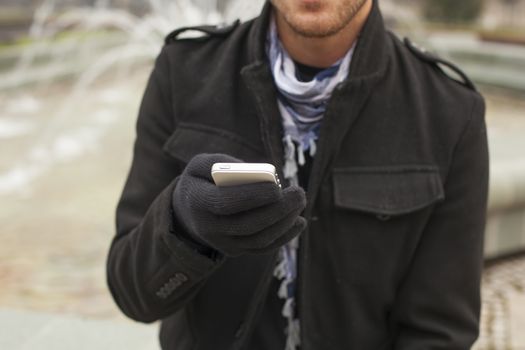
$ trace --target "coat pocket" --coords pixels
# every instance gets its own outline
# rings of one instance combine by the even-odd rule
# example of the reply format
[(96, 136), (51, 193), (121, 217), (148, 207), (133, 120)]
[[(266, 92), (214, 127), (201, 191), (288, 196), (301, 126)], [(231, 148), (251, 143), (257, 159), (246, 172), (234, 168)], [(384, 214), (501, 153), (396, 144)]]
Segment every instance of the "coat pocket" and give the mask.
[(433, 205), (443, 200), (445, 195), (438, 167), (426, 166), (401, 165), (397, 166), (365, 167), (349, 167), (333, 169), (333, 210), (327, 214), (329, 218), (324, 230), (331, 239), (318, 239), (310, 244), (320, 251), (319, 257), (329, 251), (337, 263), (334, 268), (334, 278), (358, 287), (360, 291), (381, 299), (387, 295), (394, 296), (396, 287), (406, 272), (433, 211)]
[(365, 167), (354, 167), (334, 169), (334, 203), (336, 207), (375, 214), (379, 219), (384, 219), (413, 212), (424, 208), (444, 199), (444, 191), (438, 168), (433, 166), (411, 166)]
[(261, 161), (264, 157), (262, 151), (231, 131), (224, 130), (205, 125), (185, 123), (181, 123), (177, 127), (176, 131), (170, 136), (163, 146), (163, 150), (168, 154), (184, 163), (188, 163), (195, 155), (203, 153), (221, 153), (233, 156), (247, 162)]

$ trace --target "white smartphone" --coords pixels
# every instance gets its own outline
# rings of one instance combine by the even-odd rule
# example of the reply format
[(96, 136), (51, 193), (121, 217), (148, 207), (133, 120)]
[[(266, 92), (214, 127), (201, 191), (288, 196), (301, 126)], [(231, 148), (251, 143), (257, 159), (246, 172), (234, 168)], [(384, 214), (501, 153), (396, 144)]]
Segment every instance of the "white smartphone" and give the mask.
[(271, 182), (277, 184), (280, 188), (281, 185), (274, 165), (267, 163), (216, 163), (212, 166), (211, 175), (214, 181), (217, 186), (230, 186), (261, 182)]

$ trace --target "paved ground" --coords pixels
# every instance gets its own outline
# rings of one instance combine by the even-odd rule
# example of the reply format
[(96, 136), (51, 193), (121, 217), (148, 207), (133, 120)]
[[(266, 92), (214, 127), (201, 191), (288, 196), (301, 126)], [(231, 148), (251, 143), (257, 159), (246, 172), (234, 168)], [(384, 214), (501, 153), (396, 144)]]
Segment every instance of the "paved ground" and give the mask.
[(71, 87), (62, 85), (42, 87), (32, 91), (13, 91), (0, 95), (0, 146), (3, 151), (0, 160), (0, 262), (0, 306), (34, 310), (77, 314), (98, 318), (115, 318), (119, 315), (108, 296), (104, 278), (104, 261), (114, 226), (114, 210), (130, 161), (136, 111), (145, 79), (144, 71), (140, 71), (124, 84), (101, 83), (72, 97)]
[[(103, 81), (86, 90), (77, 91), (66, 84), (39, 87), (30, 90), (3, 92), (0, 97), (0, 187), (0, 309), (37, 311), (31, 315), (0, 311), (0, 348), (14, 348), (2, 346), (15, 339), (26, 318), (35, 322), (48, 319), (51, 325), (36, 334), (37, 339), (48, 338), (51, 350), (57, 335), (55, 331), (67, 323), (47, 314), (66, 315), (76, 329), (85, 329), (74, 325), (86, 325), (85, 331), (80, 331), (79, 337), (89, 340), (98, 333), (97, 326), (108, 327), (110, 320), (115, 327), (115, 337), (124, 329), (132, 336), (138, 328), (144, 329), (143, 337), (150, 339), (155, 332), (155, 326), (136, 326), (124, 320), (109, 297), (104, 280), (104, 262), (114, 226), (114, 209), (130, 163), (136, 113), (148, 70), (136, 68), (127, 82)], [(484, 283), (484, 305), (482, 333), (478, 349), (525, 349), (525, 342), (520, 330), (525, 328), (525, 257), (487, 270)], [(520, 155), (525, 146), (525, 104), (514, 98), (498, 97), (488, 99), (491, 152), (499, 158)], [(77, 317), (103, 322), (85, 322)]]
[(157, 338), (157, 329), (153, 326), (145, 326), (128, 322), (119, 322), (111, 320), (96, 320), (83, 317), (76, 317), (45, 313), (9, 310), (0, 310), (0, 349), (13, 350), (33, 350), (37, 349), (48, 350), (116, 350), (120, 349), (133, 350), (154, 350), (159, 348)]
[(481, 329), (481, 336), (476, 345), (475, 349), (484, 350), (496, 350), (500, 349), (505, 350), (521, 350), (525, 348), (525, 256), (514, 258), (489, 267), (485, 271), (484, 276), (482, 296), (483, 296), (483, 303)]

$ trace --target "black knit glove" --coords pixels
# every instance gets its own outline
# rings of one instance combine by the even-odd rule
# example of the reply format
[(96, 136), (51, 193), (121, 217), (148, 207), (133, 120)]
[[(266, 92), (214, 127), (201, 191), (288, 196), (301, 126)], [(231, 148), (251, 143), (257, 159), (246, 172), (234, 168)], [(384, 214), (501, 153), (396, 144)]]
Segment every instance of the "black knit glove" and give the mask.
[(265, 253), (282, 246), (303, 231), (306, 226), (306, 220), (300, 215), (306, 204), (305, 192), (299, 187), (291, 186), (282, 190), (276, 184), (265, 182), (234, 186), (220, 187), (215, 185), (211, 176), (211, 166), (217, 162), (242, 162), (238, 159), (222, 154), (198, 154), (188, 163), (177, 184), (173, 196), (173, 208), (178, 221), (194, 239), (211, 247), (228, 256), (236, 256), (246, 253)]

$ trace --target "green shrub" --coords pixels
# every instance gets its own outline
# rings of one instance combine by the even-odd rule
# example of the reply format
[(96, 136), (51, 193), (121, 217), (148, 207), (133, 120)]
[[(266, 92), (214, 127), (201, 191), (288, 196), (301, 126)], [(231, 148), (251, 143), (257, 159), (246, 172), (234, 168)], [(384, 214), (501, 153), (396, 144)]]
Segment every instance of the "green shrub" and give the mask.
[(423, 0), (423, 11), (425, 18), (432, 21), (436, 21), (453, 23), (464, 22), (474, 22), (479, 16), (483, 8), (484, 0)]

